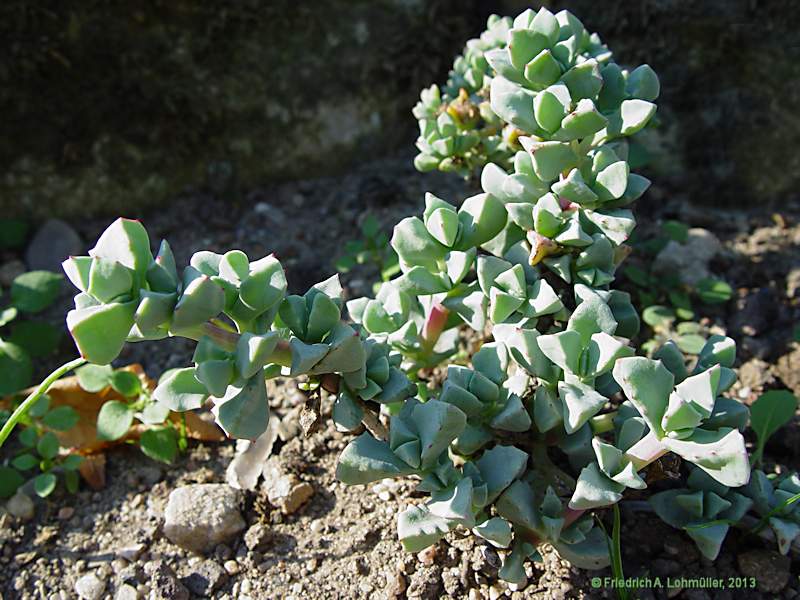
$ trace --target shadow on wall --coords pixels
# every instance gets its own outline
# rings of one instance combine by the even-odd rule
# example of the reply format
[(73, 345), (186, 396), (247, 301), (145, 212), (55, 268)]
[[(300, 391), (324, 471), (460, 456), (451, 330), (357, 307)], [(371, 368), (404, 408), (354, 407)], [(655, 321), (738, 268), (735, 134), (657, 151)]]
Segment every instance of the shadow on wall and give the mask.
[[(659, 75), (663, 87), (659, 101), (659, 130), (649, 141), (658, 177), (689, 193), (693, 202), (723, 205), (739, 205), (800, 199), (796, 183), (800, 160), (800, 113), (794, 109), (800, 102), (800, 11), (792, 0), (761, 1), (757, 0), (657, 0), (623, 1), (568, 0), (541, 2), (554, 12), (568, 8), (612, 48), (620, 65), (649, 63)], [(480, 0), (479, 9), (485, 17), (492, 13), (517, 14), (532, 4), (518, 0)]]
[(189, 186), (207, 181), (214, 190), (234, 191), (238, 180), (250, 184), (270, 179), (322, 175), (399, 146), (411, 148), (417, 132), (410, 111), (422, 86), (445, 76), (453, 58), (476, 25), (474, 0), (338, 0), (208, 3), (189, 1), (133, 3), (116, 0), (99, 3), (9, 0), (0, 4), (0, 111), (3, 116), (0, 140), (0, 210), (7, 214), (76, 216), (143, 209)]
[[(0, 3), (0, 128), (0, 210), (7, 214), (74, 216), (139, 211), (191, 185), (203, 184), (234, 197), (238, 181), (250, 185), (273, 179), (326, 175), (378, 154), (412, 146), (416, 129), (410, 111), (422, 86), (444, 81), (450, 64), (467, 39), (480, 33), (489, 13), (516, 14), (531, 4), (518, 0), (320, 0), (310, 3), (277, 0), (267, 3), (254, 0), (224, 5), (189, 1), (134, 3), (113, 0), (97, 4), (10, 0)], [(800, 102), (800, 46), (794, 38), (800, 19), (790, 0), (622, 1), (624, 0), (544, 2), (553, 12), (568, 7), (615, 49), (620, 63), (649, 62), (661, 76), (660, 125), (648, 144), (661, 182), (689, 191), (693, 201), (728, 204), (773, 201), (797, 193), (791, 186), (800, 165), (800, 153), (791, 151), (800, 135), (800, 120), (793, 108)]]

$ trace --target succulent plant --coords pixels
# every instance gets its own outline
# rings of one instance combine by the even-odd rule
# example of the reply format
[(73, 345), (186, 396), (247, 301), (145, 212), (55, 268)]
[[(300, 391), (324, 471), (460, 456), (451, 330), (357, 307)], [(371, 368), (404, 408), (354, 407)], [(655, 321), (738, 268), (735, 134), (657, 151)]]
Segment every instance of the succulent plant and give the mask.
[(635, 134), (648, 124), (656, 109), (654, 102), (660, 91), (658, 78), (647, 64), (627, 72), (612, 61), (612, 54), (596, 34), (590, 34), (576, 17), (566, 10), (554, 15), (547, 8), (527, 9), (513, 20), (492, 15), (487, 22), (487, 30), (478, 38), (469, 41), (461, 55), (456, 58), (443, 92), (435, 85), (425, 90), (413, 112), (420, 123), (419, 154), (414, 164), (421, 170), (457, 171), (465, 175), (491, 161), (506, 166), (521, 143), (527, 152), (536, 151), (536, 175), (548, 183), (561, 173), (564, 177), (557, 191), (568, 190), (564, 197), (579, 197), (586, 204), (618, 200), (622, 194), (610, 198), (626, 179), (613, 169), (598, 178), (600, 168), (593, 171), (585, 164), (588, 152), (604, 144)]
[[(636, 355), (631, 343), (640, 322), (627, 294), (610, 288), (616, 269), (629, 252), (624, 243), (636, 223), (627, 205), (643, 194), (650, 182), (630, 172), (625, 139), (645, 125), (655, 110), (659, 82), (647, 65), (627, 73), (611, 61), (611, 53), (567, 11), (554, 16), (545, 8), (525, 12), (512, 21), (492, 19), (488, 31), (451, 73), (451, 87), (464, 81), (481, 89), (451, 98), (434, 87), (424, 92), (415, 112), (424, 123), (424, 168), (449, 160), (460, 168), (485, 161), (488, 137), (465, 143), (482, 121), (518, 132), (507, 139), (521, 142), (508, 170), (490, 162), (482, 171), (483, 192), (455, 206), (428, 193), (421, 217), (407, 217), (395, 226), (391, 240), (401, 272), (381, 285), (375, 297), (347, 300), (336, 276), (321, 282), (302, 295), (288, 295), (283, 267), (272, 255), (252, 262), (241, 251), (196, 253), (180, 276), (167, 242), (153, 256), (146, 230), (136, 221), (118, 220), (103, 234), (89, 256), (71, 258), (63, 267), (80, 292), (66, 321), (83, 358), (103, 365), (117, 358), (125, 342), (181, 336), (198, 341), (192, 365), (169, 373), (154, 391), (154, 398), (173, 410), (193, 410), (210, 403), (218, 423), (230, 437), (255, 439), (265, 431), (270, 416), (264, 380), (278, 375), (307, 377), (309, 394), (324, 389), (334, 394), (333, 419), (339, 429), (359, 433), (340, 454), (336, 475), (344, 484), (365, 484), (388, 477), (413, 477), (427, 498), (398, 515), (398, 534), (405, 549), (417, 552), (461, 526), (503, 550), (502, 578), (519, 583), (525, 579), (524, 562), (538, 557), (536, 547), (546, 541), (575, 566), (597, 569), (609, 564), (608, 538), (587, 511), (617, 504), (628, 489), (645, 490), (647, 467), (670, 452), (695, 466), (685, 487), (654, 498), (656, 510), (667, 522), (690, 533), (708, 556), (714, 554), (726, 532), (713, 521), (738, 516), (750, 496), (758, 510), (773, 510), (767, 486), (745, 488), (751, 473), (743, 436), (748, 407), (724, 395), (734, 382), (735, 343), (729, 337), (711, 336), (689, 369), (679, 348), (668, 340), (648, 358)], [(431, 368), (457, 353), (463, 324), (488, 337), (467, 364), (450, 364), (441, 387), (430, 376)], [(774, 499), (795, 488), (768, 489)], [(463, 113), (481, 97), (479, 111)]]
[(800, 476), (797, 472), (787, 473), (782, 476), (770, 478), (762, 470), (754, 470), (750, 482), (741, 492), (752, 501), (754, 510), (762, 518), (760, 526), (768, 525), (774, 532), (780, 554), (787, 554), (792, 544), (800, 534), (800, 505), (797, 501), (800, 497)]
[(753, 505), (753, 501), (746, 495), (736, 491), (718, 482), (700, 469), (693, 469), (687, 479), (687, 488), (673, 489), (654, 494), (649, 500), (659, 517), (671, 526), (684, 530), (694, 541), (701, 553), (710, 560), (716, 560), (731, 523), (739, 522)]

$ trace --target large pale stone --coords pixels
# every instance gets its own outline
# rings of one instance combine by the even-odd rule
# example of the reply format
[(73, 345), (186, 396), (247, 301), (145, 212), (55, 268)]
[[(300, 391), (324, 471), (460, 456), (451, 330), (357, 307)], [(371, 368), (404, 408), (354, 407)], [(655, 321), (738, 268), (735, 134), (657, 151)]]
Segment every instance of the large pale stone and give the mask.
[(216, 545), (229, 541), (245, 528), (246, 524), (241, 514), (239, 492), (226, 484), (193, 484), (174, 490), (170, 495), (165, 512), (164, 533), (172, 542), (188, 550), (200, 553), (213, 549)]

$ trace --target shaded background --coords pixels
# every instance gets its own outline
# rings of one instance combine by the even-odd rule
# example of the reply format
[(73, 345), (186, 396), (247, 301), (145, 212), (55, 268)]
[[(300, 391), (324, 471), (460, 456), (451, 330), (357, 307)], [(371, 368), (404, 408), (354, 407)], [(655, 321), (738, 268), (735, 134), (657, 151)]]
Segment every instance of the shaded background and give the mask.
[[(77, 2), (8, 0), (0, 4), (0, 209), (7, 215), (46, 216), (131, 215), (171, 197), (187, 187), (205, 186), (215, 191), (331, 174), (376, 157), (412, 151), (417, 129), (410, 111), (422, 86), (444, 81), (453, 59), (468, 38), (480, 34), (490, 13), (516, 14), (532, 3), (513, 0), (293, 0), (220, 2), (87, 0)], [(794, 196), (800, 159), (794, 147), (800, 138), (800, 43), (797, 4), (788, 0), (643, 0), (639, 2), (576, 0), (541, 4), (572, 10), (613, 49), (620, 64), (650, 63), (662, 78), (658, 130), (650, 134), (651, 169), (668, 188), (686, 193), (692, 202), (728, 206), (781, 201)]]

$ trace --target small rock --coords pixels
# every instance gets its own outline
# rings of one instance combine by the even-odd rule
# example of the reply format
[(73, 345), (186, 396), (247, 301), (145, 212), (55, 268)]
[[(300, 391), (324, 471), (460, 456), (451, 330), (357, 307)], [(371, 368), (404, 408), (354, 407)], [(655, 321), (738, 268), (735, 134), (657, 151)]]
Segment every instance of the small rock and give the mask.
[(710, 277), (709, 262), (721, 251), (721, 244), (718, 238), (710, 231), (700, 228), (693, 228), (688, 231), (688, 237), (685, 243), (681, 243), (671, 240), (659, 253), (654, 259), (652, 269), (655, 274), (678, 274), (683, 282), (689, 285), (694, 285), (702, 279)]
[(61, 263), (70, 256), (83, 253), (83, 243), (72, 227), (63, 221), (56, 219), (50, 219), (41, 226), (29, 244), (24, 258), (29, 270), (46, 270), (56, 272), (61, 272)]
[(682, 593), (683, 589), (683, 587), (678, 585), (674, 587), (668, 587), (666, 592), (667, 594), (667, 598), (671, 599), (676, 597), (677, 596)]
[(128, 584), (124, 583), (118, 587), (113, 600), (138, 600), (138, 594), (137, 589), (132, 586)]
[(145, 545), (140, 543), (139, 543), (124, 547), (116, 551), (117, 556), (126, 560), (132, 562), (138, 559), (141, 555), (145, 549)]
[(680, 552), (680, 548), (671, 540), (666, 540), (663, 545), (663, 548), (666, 553), (673, 556), (677, 556)]
[(776, 593), (782, 590), (789, 582), (791, 561), (788, 556), (784, 556), (776, 552), (762, 549), (757, 549), (738, 555), (737, 560), (741, 572), (748, 577), (755, 577), (758, 583), (758, 589), (770, 593)]
[(262, 487), (266, 493), (270, 503), (280, 509), (283, 514), (289, 515), (295, 512), (313, 496), (314, 488), (309, 483), (300, 481), (295, 475), (283, 473), (277, 461), (271, 458), (264, 467)]
[(99, 600), (102, 596), (106, 586), (106, 583), (100, 579), (93, 573), (89, 573), (79, 578), (75, 584), (75, 591), (80, 598), (84, 600)]
[(800, 295), (800, 268), (793, 268), (788, 272), (786, 279), (786, 289), (787, 297), (790, 298)]
[(774, 377), (769, 371), (770, 365), (761, 359), (753, 358), (742, 364), (739, 370), (739, 382), (741, 386), (753, 389), (761, 389), (766, 385), (774, 381)]
[(361, 581), (358, 586), (360, 592), (366, 596), (364, 597), (369, 597), (374, 589), (372, 585), (367, 581)]
[(453, 597), (463, 597), (463, 586), (459, 574), (459, 569), (457, 568), (445, 569), (442, 575), (442, 581), (446, 592)]
[(21, 491), (17, 491), (6, 503), (6, 509), (11, 515), (27, 522), (33, 518), (35, 511), (34, 503), (31, 498)]
[(200, 553), (213, 549), (217, 545), (230, 540), (245, 528), (246, 524), (240, 512), (238, 491), (225, 484), (193, 484), (175, 490), (170, 494), (164, 516), (165, 520), (164, 533), (170, 541), (188, 550)]
[(436, 561), (438, 552), (438, 548), (435, 544), (419, 552), (417, 555), (418, 560), (424, 565), (428, 566), (433, 565)]
[(244, 543), (248, 550), (260, 552), (267, 548), (271, 537), (266, 527), (261, 523), (256, 523), (247, 530), (244, 536)]
[(150, 600), (189, 600), (190, 594), (186, 587), (180, 582), (172, 569), (162, 560), (158, 560), (145, 564), (145, 572), (150, 575), (150, 592), (148, 598)]
[(226, 580), (227, 576), (223, 568), (218, 564), (210, 559), (202, 562), (194, 568), (193, 572), (181, 580), (191, 593), (201, 596), (209, 596), (219, 588)]
[(677, 574), (680, 569), (680, 565), (677, 561), (664, 559), (659, 558), (653, 561), (652, 566), (654, 573), (659, 576), (664, 577)]
[(494, 569), (498, 569), (502, 566), (502, 562), (496, 550), (488, 545), (483, 548), (482, 554), (483, 558), (488, 565)]
[(405, 576), (401, 572), (397, 571), (392, 575), (387, 578), (387, 593), (390, 598), (397, 598), (402, 596), (407, 587)]
[(223, 565), (223, 567), (228, 574), (229, 575), (234, 576), (240, 572), (240, 567), (237, 561), (233, 560), (227, 560)]
[(406, 594), (408, 598), (415, 598), (430, 599), (439, 598), (443, 589), (441, 578), (442, 569), (437, 564), (429, 567), (423, 567), (414, 572), (409, 583)]
[(58, 520), (69, 520), (74, 515), (75, 511), (73, 507), (66, 506), (59, 509), (57, 516)]
[(321, 533), (325, 529), (325, 525), (319, 520), (314, 520), (310, 525), (310, 529), (313, 533), (317, 534)]

